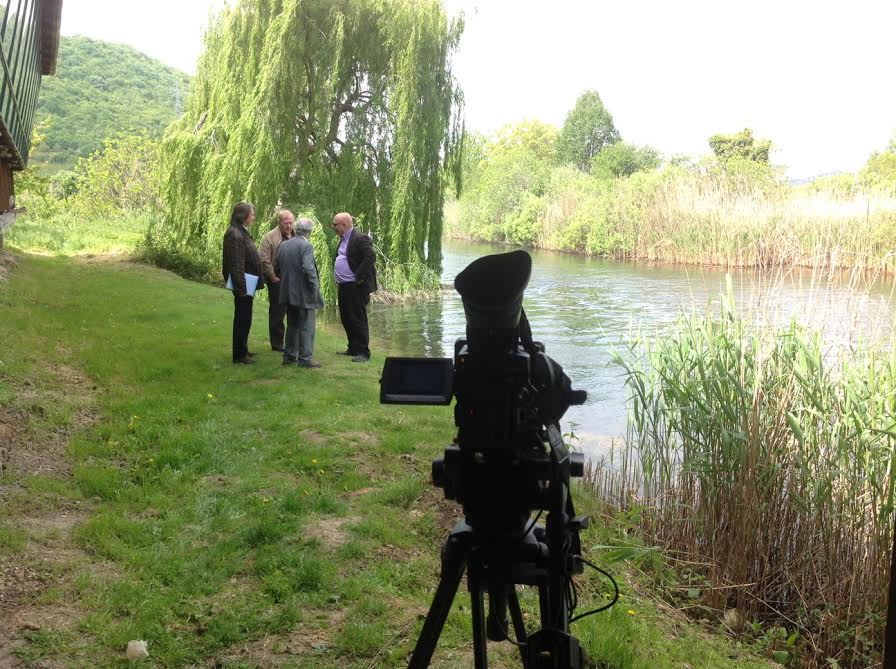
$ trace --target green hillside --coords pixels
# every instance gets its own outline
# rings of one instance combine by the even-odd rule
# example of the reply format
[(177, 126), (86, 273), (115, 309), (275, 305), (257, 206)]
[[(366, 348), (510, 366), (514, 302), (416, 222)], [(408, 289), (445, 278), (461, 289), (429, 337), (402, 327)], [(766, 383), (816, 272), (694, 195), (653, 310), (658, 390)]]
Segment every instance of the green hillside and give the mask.
[(100, 147), (104, 138), (119, 132), (143, 132), (160, 137), (164, 129), (178, 114), (181, 101), (185, 101), (190, 79), (188, 75), (147, 56), (126, 45), (109, 43), (81, 36), (61, 37), (56, 75), (43, 78), (35, 122), (49, 121), (45, 131), (46, 139), (32, 154), (31, 161), (55, 169), (70, 169), (80, 157), (86, 156)]

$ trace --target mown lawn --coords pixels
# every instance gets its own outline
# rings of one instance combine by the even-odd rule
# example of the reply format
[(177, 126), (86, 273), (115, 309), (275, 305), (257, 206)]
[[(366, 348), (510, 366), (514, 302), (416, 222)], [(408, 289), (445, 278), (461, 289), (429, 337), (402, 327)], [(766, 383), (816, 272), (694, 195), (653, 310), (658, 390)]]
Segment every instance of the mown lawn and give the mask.
[[(8, 450), (0, 484), (0, 665), (44, 667), (124, 667), (127, 641), (146, 639), (150, 655), (142, 667), (403, 667), (416, 638), (438, 576), (438, 551), (458, 512), (428, 481), (431, 461), (453, 437), (451, 412), (447, 409), (379, 406), (377, 384), (388, 334), (375, 332), (373, 364), (362, 366), (334, 353), (346, 345), (340, 331), (319, 331), (316, 357), (326, 365), (317, 371), (283, 367), (266, 345), (266, 306), (257, 303), (250, 345), (260, 363), (249, 367), (230, 364), (231, 299), (229, 293), (149, 267), (113, 260), (17, 255), (0, 289), (0, 437)], [(690, 626), (626, 584), (622, 578), (623, 599), (612, 611), (575, 623), (573, 631), (607, 667), (771, 667), (724, 637)], [(462, 590), (446, 626), (433, 667), (471, 667), (469, 605)], [(610, 589), (596, 575), (583, 578), (583, 611), (602, 601)], [(516, 651), (507, 643), (490, 645), (491, 667), (519, 667)], [(598, 522), (582, 539), (585, 547), (613, 540)], [(524, 603), (533, 624), (535, 598), (524, 592)], [(591, 561), (602, 563), (599, 551), (588, 551)]]

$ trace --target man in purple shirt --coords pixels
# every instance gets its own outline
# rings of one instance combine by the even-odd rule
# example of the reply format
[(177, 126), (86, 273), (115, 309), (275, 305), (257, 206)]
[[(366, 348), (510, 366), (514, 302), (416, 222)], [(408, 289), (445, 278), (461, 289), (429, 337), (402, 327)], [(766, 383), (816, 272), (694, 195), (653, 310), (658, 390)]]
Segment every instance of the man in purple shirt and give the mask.
[(377, 285), (374, 253), (370, 237), (359, 230), (354, 229), (351, 215), (345, 212), (335, 215), (332, 226), (341, 239), (338, 249), (334, 269), (335, 278), (338, 286), (338, 302), (341, 321), (347, 335), (348, 345), (343, 354), (352, 356), (352, 362), (366, 362), (370, 359), (368, 322), (366, 307), (370, 300), (370, 294), (377, 290)]

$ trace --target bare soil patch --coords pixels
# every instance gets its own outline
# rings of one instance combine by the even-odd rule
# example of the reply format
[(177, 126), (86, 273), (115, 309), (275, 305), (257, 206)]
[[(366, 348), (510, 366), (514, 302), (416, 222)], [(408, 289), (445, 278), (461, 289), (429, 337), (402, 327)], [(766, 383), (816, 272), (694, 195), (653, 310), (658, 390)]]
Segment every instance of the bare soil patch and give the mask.
[(445, 532), (446, 536), (454, 528), (458, 521), (463, 519), (462, 507), (458, 504), (445, 498), (443, 490), (429, 484), (425, 490), (422, 496), (414, 505), (414, 510), (423, 509), (432, 509), (435, 515), (437, 527)]
[[(29, 545), (22, 554), (0, 558), (0, 668), (23, 666), (15, 653), (23, 646), (25, 634), (43, 629), (69, 629), (80, 616), (80, 612), (62, 603), (46, 605), (38, 603), (39, 596), (49, 587), (59, 584), (59, 579), (68, 579), (73, 570), (68, 567), (89, 560), (86, 555), (72, 544), (71, 531), (86, 518), (86, 513), (64, 513), (57, 515), (28, 516), (20, 519), (29, 536)], [(40, 664), (48, 669), (56, 664)]]
[(310, 429), (306, 429), (299, 432), (300, 442), (315, 445), (323, 445), (329, 442), (329, 437), (328, 437)]
[(320, 518), (306, 527), (307, 532), (307, 536), (319, 539), (322, 545), (330, 549), (334, 549), (338, 548), (347, 542), (349, 537), (348, 531), (348, 527), (360, 521), (361, 518), (354, 516), (340, 518), (328, 517)]
[(345, 498), (350, 499), (355, 499), (371, 493), (375, 491), (375, 489), (371, 487), (366, 487), (355, 490), (346, 492), (344, 495)]
[(98, 254), (94, 253), (90, 253), (78, 254), (77, 257), (84, 262), (90, 264), (97, 264), (108, 265), (118, 263), (129, 263), (134, 261), (130, 253), (125, 251), (110, 251), (110, 252)]
[(341, 437), (352, 443), (368, 445), (379, 445), (380, 441), (378, 436), (364, 432), (355, 431), (351, 432), (345, 432), (341, 434)]
[[(99, 419), (99, 414), (94, 405), (95, 384), (78, 370), (68, 365), (57, 365), (53, 373), (54, 381), (59, 385), (52, 389), (29, 379), (19, 382), (8, 380), (16, 389), (15, 408), (0, 409), (0, 446), (6, 450), (6, 466), (19, 479), (27, 475), (42, 474), (54, 474), (66, 476), (70, 474), (70, 464), (65, 452), (72, 434), (95, 424)], [(76, 402), (72, 419), (69, 424), (46, 431), (41, 424), (48, 405), (71, 405)]]
[(335, 633), (342, 625), (347, 615), (347, 609), (312, 612), (299, 628), (285, 635), (268, 635), (232, 648), (225, 654), (208, 660), (206, 666), (212, 668), (224, 666), (230, 663), (239, 662), (261, 669), (274, 669), (288, 664), (294, 667), (301, 658), (305, 658), (301, 666), (315, 667), (314, 657), (322, 654), (332, 646)]
[(0, 284), (6, 281), (10, 270), (15, 267), (18, 263), (14, 256), (0, 248)]
[(12, 445), (15, 440), (20, 428), (21, 420), (18, 412), (8, 409), (0, 408), (0, 473), (11, 466), (11, 461)]
[[(88, 517), (88, 506), (73, 501), (59, 500), (50, 511), (41, 505), (21, 508), (3, 520), (26, 533), (24, 550), (0, 558), (0, 667), (18, 667), (21, 663), (15, 653), (24, 643), (24, 636), (30, 632), (46, 628), (68, 628), (79, 616), (79, 612), (64, 604), (38, 604), (39, 596), (48, 588), (70, 578), (76, 567), (90, 558), (75, 546), (72, 537), (72, 531)], [(72, 367), (61, 365), (54, 369), (54, 387), (48, 388), (32, 380), (8, 380), (16, 391), (13, 406), (0, 409), (0, 467), (12, 481), (0, 489), (0, 506), (13, 495), (24, 492), (22, 481), (29, 476), (68, 477), (71, 472), (71, 464), (65, 453), (73, 433), (94, 424), (99, 416), (93, 401), (95, 386), (88, 378)], [(73, 409), (71, 419), (67, 424), (47, 429), (43, 420), (45, 407), (53, 403), (61, 403)], [(40, 666), (52, 667), (51, 663)]]

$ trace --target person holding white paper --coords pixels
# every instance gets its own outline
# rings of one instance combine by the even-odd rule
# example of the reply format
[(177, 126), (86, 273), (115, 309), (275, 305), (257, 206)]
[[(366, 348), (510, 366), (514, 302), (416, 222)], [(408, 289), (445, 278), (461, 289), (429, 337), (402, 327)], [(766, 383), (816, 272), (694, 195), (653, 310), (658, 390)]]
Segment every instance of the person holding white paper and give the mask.
[(248, 338), (251, 327), (255, 288), (261, 288), (257, 279), (262, 275), (261, 261), (255, 244), (248, 230), (255, 218), (255, 207), (250, 203), (241, 202), (235, 206), (231, 216), (230, 224), (224, 236), (222, 269), (223, 277), (234, 294), (234, 313), (232, 335), (232, 358), (234, 364), (254, 364), (254, 359), (248, 349)]

